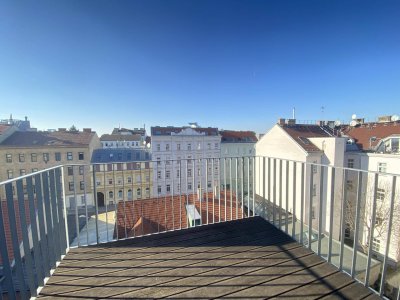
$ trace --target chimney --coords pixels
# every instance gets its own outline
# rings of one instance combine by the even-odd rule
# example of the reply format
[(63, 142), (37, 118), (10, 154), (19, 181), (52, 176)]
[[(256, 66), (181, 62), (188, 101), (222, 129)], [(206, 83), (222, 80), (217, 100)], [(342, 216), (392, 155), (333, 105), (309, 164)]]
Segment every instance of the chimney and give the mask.
[(91, 128), (83, 128), (83, 132), (91, 133), (92, 132)]
[(287, 119), (287, 125), (296, 125), (296, 119)]
[(280, 125), (284, 125), (285, 123), (285, 119), (283, 118), (279, 118), (278, 121), (279, 126)]
[(319, 120), (318, 122), (317, 120), (317, 125), (320, 126), (324, 126), (325, 125), (325, 121), (321, 120)]
[(67, 131), (66, 130), (66, 128), (58, 128), (58, 131), (63, 132)]

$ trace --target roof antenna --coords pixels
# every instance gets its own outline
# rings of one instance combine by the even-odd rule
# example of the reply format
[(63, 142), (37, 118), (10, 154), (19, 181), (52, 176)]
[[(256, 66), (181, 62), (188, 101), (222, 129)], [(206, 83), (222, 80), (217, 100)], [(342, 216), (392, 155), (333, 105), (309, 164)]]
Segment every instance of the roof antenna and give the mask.
[(293, 107), (292, 116), (293, 119), (295, 119), (295, 107)]

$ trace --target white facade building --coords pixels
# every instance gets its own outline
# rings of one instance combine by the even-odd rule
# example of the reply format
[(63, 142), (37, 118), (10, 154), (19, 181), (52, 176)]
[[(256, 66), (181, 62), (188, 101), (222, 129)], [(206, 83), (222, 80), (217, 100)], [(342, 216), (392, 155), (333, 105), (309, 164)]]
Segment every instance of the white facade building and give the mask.
[(237, 189), (237, 194), (241, 194), (242, 188), (243, 186), (243, 195), (253, 194), (253, 177), (254, 173), (253, 171), (254, 167), (253, 158), (255, 154), (255, 145), (257, 141), (257, 138), (254, 132), (248, 131), (240, 131), (220, 130), (221, 140), (221, 189), (224, 189), (236, 191)]
[(219, 161), (220, 157), (221, 139), (217, 128), (183, 127), (151, 127), (151, 148), (153, 163), (153, 171), (154, 195), (173, 195), (188, 193), (197, 193), (200, 188), (203, 193), (207, 191), (210, 192), (220, 185), (219, 179), (220, 175)]
[[(329, 168), (323, 167), (323, 176), (324, 180), (321, 200), (320, 179), (321, 165), (342, 167), (344, 162), (345, 138), (334, 136), (330, 129), (324, 126), (296, 124), (294, 119), (286, 120), (280, 119), (278, 123), (265, 134), (256, 144), (256, 155), (261, 157), (256, 158), (256, 194), (273, 202), (273, 191), (282, 199), (289, 199), (287, 208), (284, 200), (282, 203), (282, 207), (292, 213), (295, 212), (298, 217), (301, 208), (302, 188), (301, 184), (302, 172), (302, 164), (304, 168), (304, 208), (303, 220), (308, 220), (310, 211), (309, 202), (311, 174), (313, 177), (312, 198), (312, 224), (314, 229), (318, 228), (319, 221), (320, 203), (322, 204), (322, 218), (321, 222), (323, 231), (329, 231), (329, 224), (327, 220), (330, 213), (330, 202), (331, 186), (327, 183), (331, 182), (331, 173)], [(335, 172), (335, 187), (342, 187), (342, 174)], [(335, 191), (335, 207), (340, 204), (341, 194)], [(334, 209), (335, 219), (339, 218), (338, 210)], [(339, 229), (333, 231), (335, 237), (338, 239)], [(264, 180), (264, 172), (269, 180)], [(281, 187), (279, 178), (283, 178)]]

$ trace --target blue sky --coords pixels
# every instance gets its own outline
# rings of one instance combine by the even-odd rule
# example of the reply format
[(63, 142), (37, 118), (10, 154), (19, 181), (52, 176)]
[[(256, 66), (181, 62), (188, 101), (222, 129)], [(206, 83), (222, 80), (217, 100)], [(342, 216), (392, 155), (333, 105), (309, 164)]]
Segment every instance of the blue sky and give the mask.
[(126, 127), (181, 125), (196, 121), (203, 126), (214, 126), (225, 129), (252, 130), (261, 133), (269, 129), (279, 117), (290, 117), (295, 106), (297, 119), (304, 120), (331, 119), (348, 121), (353, 113), (368, 119), (374, 119), (379, 115), (400, 113), (400, 1), (285, 1), (281, 0), (257, 1), (195, 1), (191, 0), (173, 1), (86, 1), (82, 0), (50, 1), (2, 1), (0, 3), (0, 118), (7, 118), (11, 112), (16, 119), (28, 116), (34, 126), (40, 129), (68, 127), (74, 124), (79, 128), (92, 127), (100, 133), (105, 133), (120, 125)]

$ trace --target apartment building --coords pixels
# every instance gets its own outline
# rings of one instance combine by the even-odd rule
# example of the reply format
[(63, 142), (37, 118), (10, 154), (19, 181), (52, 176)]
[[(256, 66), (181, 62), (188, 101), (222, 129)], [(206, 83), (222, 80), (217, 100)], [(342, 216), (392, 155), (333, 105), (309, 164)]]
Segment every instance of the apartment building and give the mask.
[(151, 146), (153, 165), (154, 195), (174, 195), (182, 193), (192, 193), (197, 192), (200, 188), (203, 192), (210, 191), (220, 186), (220, 158), (221, 138), (217, 128), (203, 128), (193, 124), (189, 127), (151, 127)]
[[(310, 210), (309, 201), (305, 201), (303, 220), (308, 220), (311, 210), (312, 227), (318, 229), (320, 208), (323, 213), (321, 222), (323, 230), (328, 230), (327, 218), (330, 214), (330, 196), (332, 187), (329, 183), (332, 175), (328, 168), (321, 169), (320, 165), (328, 165), (338, 167), (343, 167), (346, 138), (336, 136), (331, 128), (322, 123), (314, 125), (304, 124), (297, 124), (295, 119), (279, 119), (277, 124), (261, 137), (255, 146), (257, 158), (256, 163), (256, 194), (271, 200), (273, 188), (282, 192), (281, 199), (290, 199), (287, 209), (285, 202), (281, 205), (290, 212), (300, 212), (300, 198), (310, 196), (310, 188), (311, 175), (313, 180), (312, 193), (312, 206)], [(342, 174), (336, 172), (335, 177), (335, 199), (335, 206), (340, 206), (341, 192), (339, 188), (342, 184), (343, 178)], [(294, 185), (293, 178), (301, 179), (303, 177), (305, 181), (304, 194), (302, 196), (302, 186), (298, 181)], [(339, 229), (335, 228), (332, 233), (335, 238), (339, 238)], [(339, 220), (337, 213), (340, 209), (334, 209), (335, 219)], [(301, 163), (305, 163), (303, 176), (301, 172)], [(322, 187), (320, 179), (321, 175), (325, 178)], [(291, 199), (295, 199), (295, 208)], [(269, 180), (264, 180), (264, 173)], [(279, 178), (283, 178), (280, 185)], [(291, 181), (285, 180), (287, 176)]]
[(377, 256), (383, 256), (386, 250), (389, 214), (393, 213), (394, 231), (390, 238), (389, 255), (392, 264), (398, 264), (400, 257), (400, 240), (399, 236), (400, 220), (400, 189), (398, 183), (394, 196), (394, 205), (392, 211), (390, 204), (392, 196), (393, 178), (390, 174), (400, 174), (400, 152), (399, 148), (400, 136), (400, 122), (397, 116), (382, 116), (375, 122), (366, 122), (362, 119), (353, 120), (350, 125), (342, 126), (342, 136), (348, 140), (345, 155), (345, 165), (351, 169), (359, 169), (378, 173), (378, 184), (376, 188), (376, 195), (374, 195), (375, 173), (366, 174), (348, 170), (346, 180), (349, 217), (347, 221), (347, 234), (349, 238), (354, 238), (355, 231), (354, 216), (355, 216), (359, 177), (361, 175), (361, 191), (365, 199), (358, 207), (361, 211), (361, 218), (358, 237), (358, 242), (362, 248), (367, 245), (370, 237), (373, 205), (376, 198), (376, 212), (373, 239), (373, 249)]
[(132, 129), (120, 128), (114, 128), (111, 134), (105, 134), (100, 137), (102, 148), (109, 149), (125, 148), (134, 149), (146, 149), (146, 133), (144, 128), (136, 128)]
[(97, 149), (93, 151), (91, 162), (94, 169), (94, 176), (98, 207), (111, 206), (128, 200), (147, 199), (152, 196), (153, 182), (153, 172), (150, 152), (145, 150), (126, 149)]
[(221, 188), (224, 189), (237, 191), (240, 195), (243, 186), (243, 194), (245, 195), (252, 194), (253, 188), (253, 178), (254, 162), (252, 157), (255, 155), (255, 145), (258, 140), (255, 133), (251, 131), (243, 131), (222, 130), (218, 131), (221, 137), (221, 176), (223, 179), (221, 183)]
[(68, 131), (64, 128), (60, 128), (58, 131), (50, 132), (22, 131), (15, 131), (0, 143), (0, 154), (2, 168), (0, 170), (0, 181), (3, 181), (58, 165), (77, 164), (82, 166), (68, 166), (64, 175), (66, 190), (66, 199), (67, 207), (72, 208), (86, 204), (90, 205), (94, 205), (91, 188), (82, 183), (90, 181), (89, 163), (93, 150), (100, 147), (100, 142), (96, 133), (90, 129), (83, 129), (83, 131)]

